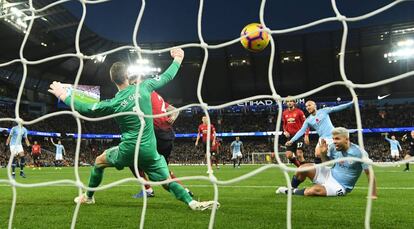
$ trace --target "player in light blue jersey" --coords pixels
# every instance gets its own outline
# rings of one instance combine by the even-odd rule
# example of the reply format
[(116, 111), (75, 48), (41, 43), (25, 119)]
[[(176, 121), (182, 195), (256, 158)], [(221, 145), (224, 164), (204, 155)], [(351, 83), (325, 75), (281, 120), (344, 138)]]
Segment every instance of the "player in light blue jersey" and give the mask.
[(326, 141), (328, 145), (333, 142), (332, 137), (332, 131), (334, 127), (330, 119), (329, 113), (336, 112), (352, 107), (354, 101), (344, 104), (333, 107), (328, 107), (318, 110), (315, 101), (310, 100), (305, 103), (306, 109), (310, 115), (306, 119), (301, 128), (290, 140), (291, 141), (286, 142), (286, 146), (290, 146), (303, 135), (306, 133), (307, 128), (312, 128), (318, 133), (319, 137), (318, 143), (315, 149), (315, 163), (321, 163), (320, 154), (320, 143), (322, 139)]
[[(292, 192), (294, 195), (317, 196), (343, 196), (352, 191), (363, 170), (369, 179), (369, 174), (368, 165), (364, 163), (356, 161), (347, 161), (343, 160), (335, 163), (332, 168), (324, 166), (315, 168), (313, 164), (304, 164), (299, 168), (310, 168), (310, 171), (297, 172), (292, 179)], [(350, 142), (348, 130), (342, 127), (337, 127), (332, 131), (333, 139), (333, 144), (328, 145), (323, 139), (320, 145), (321, 153), (321, 159), (324, 161), (348, 157), (368, 159), (367, 153), (357, 145)], [(315, 184), (308, 188), (298, 189), (299, 184), (303, 182), (307, 177)], [(287, 194), (288, 190), (286, 187), (279, 187), (276, 192), (278, 194)], [(372, 196), (373, 199), (377, 199), (375, 178), (373, 179), (374, 185)]]
[(51, 138), (52, 145), (53, 144), (56, 148), (55, 165), (55, 169), (60, 169), (61, 171), (61, 166), (63, 166), (63, 156), (64, 156), (66, 152), (65, 149), (60, 140), (58, 140), (58, 144), (55, 144), (53, 140), (53, 138)]
[(230, 148), (230, 149), (232, 153), (233, 167), (236, 168), (236, 160), (238, 164), (238, 168), (240, 168), (241, 161), (242, 157), (243, 144), (239, 137), (236, 137), (236, 140), (231, 143)]
[(388, 133), (386, 133), (385, 136), (385, 140), (389, 142), (390, 144), (390, 146), (391, 156), (394, 162), (396, 162), (400, 160), (400, 151), (402, 151), (402, 148), (399, 142), (394, 135), (391, 136), (391, 140), (389, 137), (388, 139)]
[(26, 178), (26, 177), (23, 170), (25, 165), (25, 158), (24, 151), (22, 145), (22, 140), (24, 137), (25, 141), (25, 142), (28, 147), (30, 146), (30, 143), (27, 136), (28, 132), (26, 128), (22, 126), (16, 125), (11, 129), (8, 137), (6, 141), (6, 145), (10, 145), (10, 150), (11, 154), (14, 158), (13, 157), (12, 168), (12, 177), (15, 178), (15, 168), (17, 164), (18, 160), (19, 157), (20, 159), (20, 176), (24, 178)]

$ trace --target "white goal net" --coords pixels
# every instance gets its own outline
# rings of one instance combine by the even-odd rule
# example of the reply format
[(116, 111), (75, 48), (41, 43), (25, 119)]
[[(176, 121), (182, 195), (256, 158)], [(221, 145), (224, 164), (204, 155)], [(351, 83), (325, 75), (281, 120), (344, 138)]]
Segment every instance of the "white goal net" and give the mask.
[[(87, 12), (86, 5), (103, 3), (108, 0), (83, 0), (79, 1), (82, 7), (82, 13), (76, 34), (75, 45), (76, 53), (66, 53), (41, 59), (29, 59), (25, 56), (28, 37), (32, 31), (33, 23), (37, 15), (55, 6), (70, 1), (68, 0), (60, 0), (39, 9), (33, 8), (33, 0), (29, 0), (27, 9), (22, 9), (29, 17), (27, 31), (22, 42), (18, 58), (7, 62), (0, 63), (0, 68), (19, 62), (23, 67), (23, 75), (18, 92), (15, 110), (15, 117), (0, 118), (0, 121), (14, 121), (22, 125), (30, 125), (54, 116), (67, 114), (71, 115), (76, 119), (78, 137), (81, 134), (81, 120), (96, 121), (113, 118), (125, 114), (117, 114), (96, 118), (92, 118), (84, 116), (74, 110), (74, 100), (71, 101), (71, 111), (61, 111), (47, 114), (34, 120), (23, 120), (19, 113), (20, 102), (27, 77), (28, 66), (35, 65), (70, 57), (79, 59), (79, 66), (74, 83), (74, 88), (78, 86), (84, 65), (84, 61), (96, 58), (98, 55), (105, 56), (121, 50), (135, 49), (137, 53), (152, 54), (167, 52), (175, 47), (157, 50), (151, 50), (143, 49), (138, 45), (137, 36), (142, 17), (145, 11), (145, 0), (143, 0), (135, 24), (134, 31), (132, 35), (133, 45), (119, 47), (92, 55), (85, 55), (80, 48), (80, 35)], [(394, 1), (387, 5), (366, 14), (354, 17), (347, 17), (338, 10), (335, 0), (330, 1), (335, 16), (321, 19), (310, 23), (290, 28), (275, 30), (266, 26), (265, 16), (266, 0), (262, 0), (260, 10), (260, 22), (263, 26), (263, 30), (273, 35), (294, 32), (328, 22), (340, 22), (342, 26), (342, 39), (339, 54), (339, 69), (342, 80), (328, 83), (307, 92), (291, 96), (290, 99), (304, 98), (333, 86), (347, 87), (355, 102), (354, 107), (358, 133), (358, 144), (364, 148), (362, 133), (361, 117), (355, 89), (372, 88), (406, 78), (413, 75), (413, 71), (398, 75), (376, 82), (364, 84), (354, 83), (348, 79), (345, 67), (345, 54), (348, 32), (348, 22), (353, 22), (363, 20), (378, 14), (404, 1), (400, 0)], [(190, 43), (178, 46), (183, 49), (191, 47), (202, 48), (204, 56), (198, 81), (197, 90), (198, 103), (188, 105), (178, 108), (180, 111), (197, 106), (202, 108), (206, 116), (209, 117), (208, 109), (220, 109), (247, 101), (263, 99), (272, 99), (278, 103), (278, 111), (282, 111), (282, 103), (287, 98), (280, 96), (273, 81), (274, 64), (275, 52), (275, 40), (270, 36), (270, 55), (268, 73), (268, 82), (272, 93), (265, 95), (257, 95), (215, 106), (211, 106), (204, 101), (201, 91), (205, 71), (209, 56), (209, 50), (222, 48), (240, 42), (240, 37), (221, 44), (208, 44), (204, 39), (202, 27), (203, 9), (204, 0), (200, 0), (197, 22), (198, 43)], [(132, 178), (124, 179), (96, 188), (88, 188), (81, 180), (79, 176), (79, 154), (81, 139), (77, 137), (77, 141), (74, 165), (75, 180), (58, 180), (50, 182), (25, 184), (18, 182), (11, 177), (11, 157), (7, 167), (8, 179), (1, 179), (0, 182), (11, 186), (13, 192), (12, 205), (11, 203), (8, 228), (12, 229), (16, 203), (17, 194), (16, 187), (29, 188), (64, 184), (71, 185), (78, 188), (80, 194), (85, 190), (101, 191), (131, 181), (137, 181), (143, 186), (145, 180)], [(218, 185), (227, 185), (247, 179), (269, 169), (280, 169), (285, 175), (287, 187), (291, 187), (288, 173), (299, 169), (289, 167), (282, 163), (278, 150), (279, 136), (275, 135), (274, 144), (275, 159), (279, 163), (264, 165), (253, 171), (239, 177), (229, 180), (219, 180), (212, 172), (205, 176), (197, 176), (181, 177), (180, 180), (208, 180), (214, 188), (214, 200), (219, 201)], [(286, 227), (291, 229), (292, 197), (290, 190), (287, 197)], [(365, 221), (365, 228), (370, 228), (371, 207), (372, 199), (367, 197)], [(147, 204), (147, 200), (145, 194), (139, 227), (144, 229)], [(217, 206), (213, 206), (208, 227), (213, 229), (215, 221)], [(71, 228), (75, 228), (80, 206), (78, 203), (73, 213)], [(128, 112), (128, 114), (139, 116), (142, 125), (145, 116), (139, 109), (135, 112)], [(374, 166), (392, 166), (373, 163), (366, 158), (362, 160), (348, 158), (348, 160), (362, 161)], [(373, 185), (372, 180), (374, 173), (370, 165), (371, 177), (367, 194), (371, 196)], [(278, 113), (275, 130), (280, 130), (281, 112)], [(210, 154), (207, 153), (207, 167), (211, 172)], [(152, 185), (161, 185), (171, 181), (148, 182)], [(135, 152), (135, 170), (137, 170), (138, 146)], [(0, 16), (2, 20), (12, 15), (11, 11)], [(340, 160), (336, 160), (318, 165), (319, 166), (335, 163)], [(210, 152), (210, 141), (207, 141), (207, 152)], [(141, 140), (143, 127), (136, 142)], [(171, 115), (171, 111), (164, 115)]]

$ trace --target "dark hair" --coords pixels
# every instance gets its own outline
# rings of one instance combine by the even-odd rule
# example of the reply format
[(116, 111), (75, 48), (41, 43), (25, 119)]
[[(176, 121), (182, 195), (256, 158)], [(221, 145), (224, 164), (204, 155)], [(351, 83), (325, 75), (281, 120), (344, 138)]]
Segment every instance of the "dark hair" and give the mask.
[(124, 83), (127, 79), (127, 67), (124, 63), (120, 62), (116, 62), (111, 66), (110, 71), (110, 73), (111, 81), (118, 85), (120, 85)]

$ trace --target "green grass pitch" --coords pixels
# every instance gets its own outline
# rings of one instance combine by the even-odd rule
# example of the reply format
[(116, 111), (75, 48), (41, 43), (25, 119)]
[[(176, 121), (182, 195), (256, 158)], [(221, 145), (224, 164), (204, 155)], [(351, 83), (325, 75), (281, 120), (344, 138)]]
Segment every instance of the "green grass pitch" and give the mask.
[[(286, 196), (278, 195), (274, 193), (277, 186), (286, 185), (282, 173), (277, 169), (270, 169), (246, 180), (227, 186), (219, 186), (219, 200), (222, 207), (217, 211), (215, 228), (286, 228)], [(345, 197), (332, 198), (306, 198), (298, 196), (293, 196), (293, 205), (292, 224), (293, 228), (363, 228), (366, 203), (367, 181), (364, 173), (353, 192)], [(77, 189), (72, 186), (56, 186), (37, 188), (17, 188), (17, 202), (14, 220), (13, 228), (69, 228), (75, 206), (73, 199), (77, 194)], [(402, 172), (403, 167), (375, 168), (378, 186), (378, 200), (374, 201), (372, 213), (371, 228), (411, 228), (414, 224), (413, 210), (414, 178), (414, 172)], [(96, 205), (81, 206), (76, 228), (138, 228), (142, 204), (142, 200), (130, 197), (140, 188), (133, 181), (116, 187), (96, 193)], [(211, 211), (199, 212), (194, 212), (159, 187), (155, 187), (156, 198), (149, 198), (145, 224), (145, 228), (207, 228)], [(27, 179), (17, 177), (17, 181), (27, 183), (33, 183), (64, 179), (75, 179), (73, 168), (65, 168), (59, 171), (52, 168), (45, 168), (39, 171), (26, 168)], [(7, 228), (12, 198), (12, 189), (4, 183), (0, 183), (0, 228)], [(186, 181), (187, 186), (195, 193), (195, 199), (208, 200), (213, 198), (213, 186), (206, 181)], [(239, 169), (234, 169), (230, 166), (224, 166), (219, 170), (215, 170), (215, 175), (221, 180), (227, 180), (248, 173), (260, 166), (246, 165)], [(171, 166), (177, 176), (200, 175), (206, 175), (206, 168), (202, 166)], [(117, 171), (113, 169), (106, 169), (103, 184), (131, 176), (129, 170)], [(87, 182), (90, 168), (80, 168), (80, 176), (83, 181)], [(6, 179), (6, 169), (2, 168), (0, 172), (0, 179)], [(311, 182), (306, 182), (301, 186), (309, 186)]]

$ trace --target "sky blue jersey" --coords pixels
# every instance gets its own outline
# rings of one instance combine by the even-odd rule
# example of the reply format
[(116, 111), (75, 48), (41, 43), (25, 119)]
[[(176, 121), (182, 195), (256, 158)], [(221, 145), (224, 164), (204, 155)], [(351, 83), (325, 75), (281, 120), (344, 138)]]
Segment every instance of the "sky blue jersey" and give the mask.
[[(331, 170), (331, 174), (346, 190), (348, 192), (352, 191), (362, 171), (368, 169), (369, 166), (367, 164), (356, 161), (341, 161), (334, 164)], [(351, 143), (347, 151), (343, 152), (344, 151), (337, 151), (334, 144), (330, 144), (328, 149), (328, 153), (327, 155), (331, 160), (346, 157), (364, 158), (368, 158), (367, 152), (361, 149), (357, 144)]]
[(388, 137), (384, 137), (386, 138), (384, 139), (390, 143), (390, 146), (391, 150), (402, 150), (401, 146), (399, 142), (399, 141), (391, 139), (388, 138)]
[(243, 145), (242, 141), (233, 141), (231, 144), (231, 148), (233, 153), (236, 152), (241, 152), (241, 146)]
[(300, 138), (306, 131), (307, 128), (311, 128), (315, 130), (318, 134), (320, 138), (332, 138), (332, 131), (334, 128), (329, 116), (330, 113), (340, 111), (350, 107), (353, 105), (353, 101), (348, 103), (344, 104), (333, 107), (328, 107), (318, 110), (317, 110), (315, 115), (309, 115), (306, 119), (303, 125), (299, 131), (292, 137), (291, 141), (294, 142)]
[(17, 145), (22, 145), (22, 138), (27, 138), (27, 132), (28, 132), (26, 128), (25, 127), (15, 126), (11, 129), (10, 133), (11, 137), (10, 145), (14, 146)]

